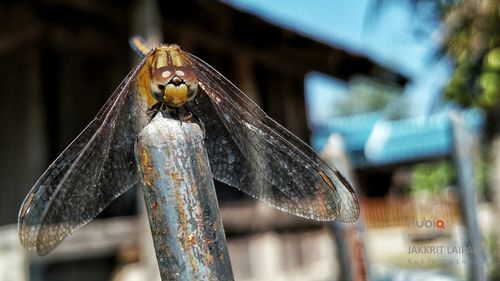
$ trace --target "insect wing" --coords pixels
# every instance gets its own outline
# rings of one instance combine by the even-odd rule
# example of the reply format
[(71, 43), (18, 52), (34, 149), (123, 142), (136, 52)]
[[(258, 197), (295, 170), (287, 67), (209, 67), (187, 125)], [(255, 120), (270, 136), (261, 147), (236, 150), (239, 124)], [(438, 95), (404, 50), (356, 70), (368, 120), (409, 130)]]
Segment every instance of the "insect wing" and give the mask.
[[(209, 98), (216, 114), (212, 114), (199, 110), (194, 112), (204, 123), (207, 134), (207, 146), (213, 174), (216, 179), (231, 185), (276, 208), (302, 217), (319, 220), (337, 220), (345, 222), (354, 222), (359, 217), (359, 207), (357, 198), (350, 184), (336, 169), (329, 166), (306, 144), (269, 117), (248, 97), (229, 81), (214, 69), (200, 59), (191, 54), (183, 52), (186, 60), (191, 64), (197, 75), (201, 88)], [(214, 115), (223, 125), (225, 130), (210, 120)], [(212, 129), (221, 133), (209, 133)]]
[(147, 106), (137, 93), (136, 79), (148, 60), (149, 54), (129, 73), (105, 104), (94, 119), (49, 167), (33, 187), (24, 201), (19, 213), (18, 226), (20, 240), (24, 247), (34, 250), (41, 255), (47, 254), (66, 237), (87, 223), (94, 218), (117, 197), (136, 184), (137, 180), (134, 152), (134, 144), (139, 130), (144, 126), (145, 114)]

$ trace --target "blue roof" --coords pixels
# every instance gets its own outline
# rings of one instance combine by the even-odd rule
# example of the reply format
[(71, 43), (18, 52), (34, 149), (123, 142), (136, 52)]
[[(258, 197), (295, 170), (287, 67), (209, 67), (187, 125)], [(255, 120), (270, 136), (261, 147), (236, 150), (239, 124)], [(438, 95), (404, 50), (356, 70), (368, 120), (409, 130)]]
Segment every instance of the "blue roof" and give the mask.
[[(313, 128), (312, 144), (315, 149), (322, 150), (329, 136), (333, 133), (342, 134), (346, 149), (351, 157), (351, 162), (355, 167), (359, 167), (394, 164), (447, 155), (451, 154), (453, 146), (451, 126), (449, 118), (449, 112), (446, 111), (428, 116), (397, 120), (384, 120), (382, 111), (344, 117), (335, 117)], [(484, 123), (484, 115), (480, 110), (470, 109), (462, 112), (468, 126), (472, 132), (480, 134)]]

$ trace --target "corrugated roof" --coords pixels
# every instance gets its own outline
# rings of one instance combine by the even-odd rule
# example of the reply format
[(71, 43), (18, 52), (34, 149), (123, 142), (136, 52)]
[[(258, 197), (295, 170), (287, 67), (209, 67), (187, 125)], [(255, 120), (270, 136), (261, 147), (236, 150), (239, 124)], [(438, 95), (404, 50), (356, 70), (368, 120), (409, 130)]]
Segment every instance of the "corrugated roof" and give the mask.
[[(408, 162), (447, 155), (451, 154), (453, 147), (453, 141), (449, 118), (449, 112), (447, 111), (428, 116), (394, 120), (384, 120), (382, 112), (375, 112), (353, 116), (332, 118), (320, 126), (313, 128), (312, 145), (318, 150), (322, 150), (328, 137), (334, 133), (342, 135), (352, 163), (356, 167), (396, 164), (402, 162)], [(470, 109), (461, 112), (464, 116), (470, 130), (480, 135), (484, 122), (484, 115), (480, 110)]]

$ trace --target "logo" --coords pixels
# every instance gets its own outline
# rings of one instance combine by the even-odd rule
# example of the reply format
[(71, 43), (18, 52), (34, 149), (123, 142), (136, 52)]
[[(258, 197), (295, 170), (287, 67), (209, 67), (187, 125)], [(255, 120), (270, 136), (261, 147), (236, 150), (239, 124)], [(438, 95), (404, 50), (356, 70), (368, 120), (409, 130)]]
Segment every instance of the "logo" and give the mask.
[(412, 223), (410, 223), (410, 227), (418, 228), (435, 229), (445, 229), (445, 224), (444, 220), (440, 219), (434, 220), (425, 219), (421, 220), (417, 220)]

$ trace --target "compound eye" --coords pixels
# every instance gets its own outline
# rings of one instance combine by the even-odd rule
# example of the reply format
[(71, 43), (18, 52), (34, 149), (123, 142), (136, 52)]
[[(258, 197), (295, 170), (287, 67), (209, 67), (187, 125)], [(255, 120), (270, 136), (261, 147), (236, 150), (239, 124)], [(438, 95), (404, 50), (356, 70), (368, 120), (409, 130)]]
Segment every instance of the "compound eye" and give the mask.
[(171, 67), (167, 66), (165, 67), (161, 67), (155, 70), (152, 76), (153, 79), (153, 83), (160, 85), (164, 85), (168, 83), (175, 75), (175, 69)]
[(191, 67), (187, 66), (176, 67), (176, 75), (184, 79), (184, 81), (188, 82), (189, 81), (196, 81), (197, 79), (196, 75)]

